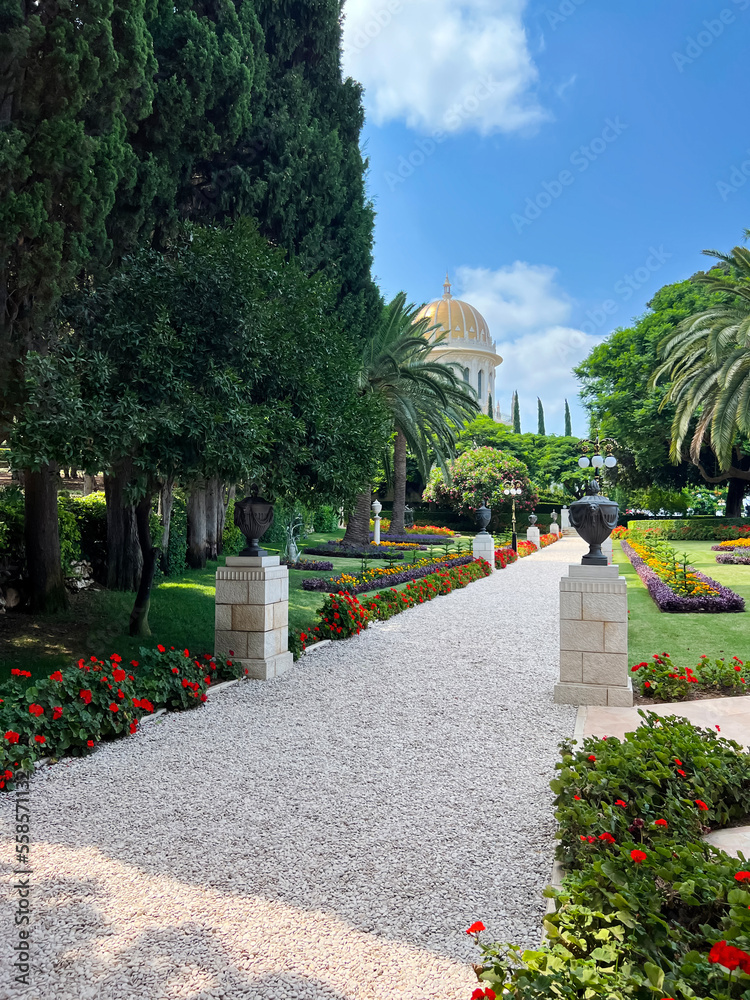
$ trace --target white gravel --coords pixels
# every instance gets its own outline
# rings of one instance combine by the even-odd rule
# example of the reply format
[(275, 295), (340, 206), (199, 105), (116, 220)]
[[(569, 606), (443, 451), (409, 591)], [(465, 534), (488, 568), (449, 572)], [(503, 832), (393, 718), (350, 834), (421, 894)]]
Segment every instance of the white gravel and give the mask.
[[(0, 995), (50, 1000), (206, 1000), (313, 1000), (466, 1000), (477, 983), (469, 965), (478, 956), (464, 928), (481, 918), (494, 938), (536, 946), (554, 849), (550, 781), (560, 739), (573, 733), (575, 709), (551, 704), (557, 667), (558, 579), (583, 550), (579, 539), (567, 539), (490, 577), (312, 654), (275, 682), (240, 684), (196, 711), (159, 718), (134, 737), (99, 748), (94, 755), (41, 770), (32, 781), (32, 986), (13, 984), (13, 868), (4, 866), (0, 936)], [(4, 862), (11, 863), (10, 823), (14, 796), (0, 797)]]

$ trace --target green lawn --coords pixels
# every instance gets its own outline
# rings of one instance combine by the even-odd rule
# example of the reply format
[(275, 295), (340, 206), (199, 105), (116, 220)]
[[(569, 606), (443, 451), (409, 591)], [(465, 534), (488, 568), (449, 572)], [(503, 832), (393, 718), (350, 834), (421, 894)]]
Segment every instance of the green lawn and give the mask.
[[(152, 639), (130, 638), (127, 631), (134, 594), (99, 590), (75, 595), (68, 613), (48, 616), (8, 615), (0, 617), (0, 680), (8, 676), (12, 667), (30, 670), (35, 675), (43, 675), (70, 661), (93, 653), (105, 658), (115, 651), (126, 659), (137, 658), (139, 646), (160, 643), (199, 652), (212, 651), (214, 642), (214, 607), (216, 562), (209, 562), (204, 570), (188, 570), (181, 578), (164, 580), (153, 592), (149, 616)], [(303, 591), (301, 585), (303, 580), (312, 576), (328, 577), (346, 571), (356, 575), (361, 563), (355, 559), (333, 558), (334, 570), (316, 573), (290, 570), (289, 629), (296, 633), (316, 623), (316, 612), (326, 597), (326, 593)], [(315, 546), (343, 536), (343, 531), (326, 534), (312, 534), (305, 540), (304, 546)], [(405, 553), (404, 564), (408, 565), (412, 555)], [(436, 557), (442, 553), (437, 545), (433, 551)], [(311, 555), (302, 558), (321, 559), (326, 557)], [(388, 584), (382, 583), (372, 589), (379, 590)]]
[[(669, 614), (660, 612), (646, 590), (619, 544), (614, 544), (615, 559), (627, 580), (630, 615), (629, 628), (629, 656), (632, 663), (651, 658), (655, 652), (668, 652), (678, 665), (694, 665), (703, 653), (710, 657), (735, 656), (750, 662), (750, 611), (740, 614)], [(750, 566), (720, 565), (715, 562), (716, 553), (711, 551), (712, 541), (675, 543), (679, 553), (687, 552), (690, 563), (697, 569), (743, 596), (750, 610)]]

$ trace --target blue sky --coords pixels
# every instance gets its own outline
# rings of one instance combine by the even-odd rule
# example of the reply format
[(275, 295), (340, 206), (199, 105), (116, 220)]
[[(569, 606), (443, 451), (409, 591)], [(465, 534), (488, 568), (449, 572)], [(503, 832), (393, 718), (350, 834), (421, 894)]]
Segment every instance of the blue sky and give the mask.
[(367, 119), (363, 141), (370, 161), (369, 190), (377, 211), (375, 273), (387, 298), (403, 288), (415, 303), (439, 297), (447, 268), (457, 293), (485, 314), (504, 360), (497, 372), (498, 401), (508, 412), (512, 390), (519, 389), (524, 429), (536, 430), (536, 395), (544, 400), (548, 431), (562, 432), (563, 397), (571, 401), (574, 434), (588, 430), (570, 369), (611, 331), (641, 313), (656, 289), (707, 266), (702, 248), (728, 249), (742, 241), (742, 230), (750, 225), (750, 132), (744, 98), (750, 22), (750, 0), (642, 0), (630, 4), (593, 0), (347, 0), (344, 56), (345, 70), (364, 84)]

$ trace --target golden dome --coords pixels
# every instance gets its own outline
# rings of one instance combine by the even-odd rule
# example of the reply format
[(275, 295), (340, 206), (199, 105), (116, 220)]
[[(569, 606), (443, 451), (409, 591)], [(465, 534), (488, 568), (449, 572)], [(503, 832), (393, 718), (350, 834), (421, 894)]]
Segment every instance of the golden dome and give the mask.
[(482, 315), (469, 303), (453, 297), (451, 293), (451, 285), (448, 275), (446, 275), (443, 298), (432, 301), (422, 308), (417, 315), (417, 320), (427, 316), (433, 325), (440, 325), (448, 335), (439, 348), (460, 347), (482, 350), (496, 354), (495, 346), (490, 335), (488, 324)]

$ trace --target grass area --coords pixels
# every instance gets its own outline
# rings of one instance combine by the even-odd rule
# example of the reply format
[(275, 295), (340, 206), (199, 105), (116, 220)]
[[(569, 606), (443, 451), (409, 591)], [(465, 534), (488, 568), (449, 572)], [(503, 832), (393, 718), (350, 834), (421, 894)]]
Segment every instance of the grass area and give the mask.
[[(656, 652), (669, 652), (672, 659), (680, 666), (694, 665), (702, 654), (716, 658), (735, 655), (744, 661), (750, 661), (750, 612), (729, 614), (667, 614), (658, 610), (619, 544), (614, 544), (614, 557), (627, 581), (630, 614), (629, 629), (629, 656), (632, 663), (650, 659)], [(715, 541), (674, 543), (679, 553), (686, 552), (691, 565), (708, 576), (728, 587), (745, 598), (747, 608), (750, 609), (750, 566), (720, 565), (715, 562), (715, 553), (710, 550)]]
[[(34, 676), (43, 676), (74, 659), (95, 654), (105, 658), (115, 651), (125, 659), (137, 658), (139, 647), (162, 644), (199, 652), (213, 651), (214, 626), (215, 572), (222, 562), (208, 562), (204, 570), (188, 570), (181, 578), (167, 579), (153, 590), (149, 616), (152, 638), (132, 638), (126, 633), (134, 594), (99, 590), (73, 595), (69, 611), (59, 615), (37, 616), (10, 613), (0, 617), (0, 680), (8, 677), (13, 667), (30, 670)], [(346, 571), (355, 574), (361, 565), (357, 559), (332, 558), (334, 570), (314, 573), (290, 569), (289, 629), (296, 633), (316, 623), (316, 611), (322, 604), (327, 594), (301, 590), (302, 581), (312, 576), (328, 577)], [(343, 530), (327, 534), (313, 533), (305, 541), (304, 546), (316, 546), (343, 536)], [(405, 553), (404, 564), (408, 565), (412, 553)], [(439, 557), (442, 548), (435, 546), (434, 555)], [(378, 590), (388, 585), (383, 582), (372, 589)], [(324, 559), (320, 556), (302, 557), (312, 559)]]

